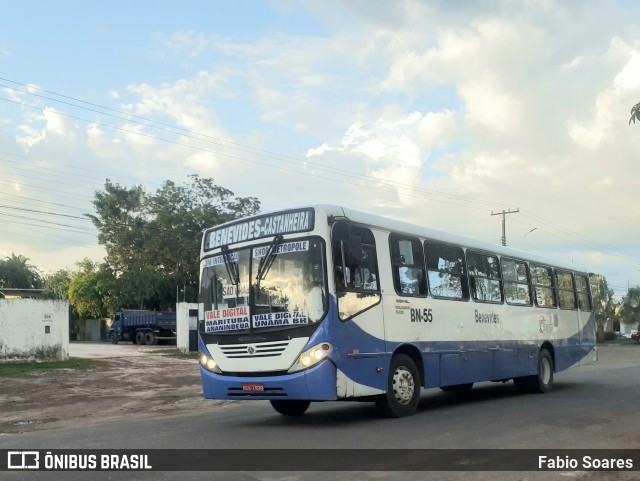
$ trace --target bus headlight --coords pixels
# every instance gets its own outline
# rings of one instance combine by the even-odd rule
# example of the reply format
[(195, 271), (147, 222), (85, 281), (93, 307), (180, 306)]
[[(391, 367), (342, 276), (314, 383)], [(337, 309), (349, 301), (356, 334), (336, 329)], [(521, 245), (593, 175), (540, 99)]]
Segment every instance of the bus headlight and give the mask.
[(216, 373), (222, 373), (222, 372), (213, 358), (207, 354), (200, 352), (199, 355), (199, 361), (201, 366), (210, 371)]
[(297, 372), (313, 366), (325, 359), (332, 350), (332, 346), (328, 343), (325, 342), (315, 346), (301, 353), (295, 364), (287, 371), (290, 373)]

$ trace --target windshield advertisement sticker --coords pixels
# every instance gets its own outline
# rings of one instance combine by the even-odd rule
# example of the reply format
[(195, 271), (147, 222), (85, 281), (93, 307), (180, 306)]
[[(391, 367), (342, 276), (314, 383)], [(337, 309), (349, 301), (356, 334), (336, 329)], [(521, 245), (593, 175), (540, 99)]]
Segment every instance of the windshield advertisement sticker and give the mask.
[(223, 331), (249, 329), (249, 321), (248, 308), (245, 306), (242, 307), (228, 308), (208, 311), (205, 311), (205, 324), (204, 328), (206, 333), (211, 333)]
[(228, 226), (212, 230), (206, 234), (205, 250), (213, 249), (225, 245), (282, 234), (310, 231), (314, 229), (314, 213), (313, 209), (304, 209), (301, 210), (263, 216), (246, 221), (238, 222)]
[[(223, 255), (219, 255), (202, 260), (201, 264), (201, 268), (212, 267), (225, 264), (224, 257)], [(228, 262), (238, 262), (239, 258), (238, 252), (228, 253), (227, 258)]]
[(310, 323), (310, 322), (306, 313), (298, 311), (291, 312), (283, 312), (260, 314), (252, 316), (253, 324), (253, 328), (258, 328), (306, 324)]
[[(274, 253), (275, 254), (291, 253), (309, 251), (309, 241), (300, 241), (294, 242), (284, 243), (277, 246)], [(267, 255), (270, 247), (268, 246), (258, 248), (254, 249), (253, 256), (255, 258), (261, 258)]]
[(248, 285), (240, 284), (237, 288), (233, 285), (222, 285), (222, 296), (225, 300), (230, 298), (234, 299), (237, 297), (245, 298), (249, 296), (249, 289)]

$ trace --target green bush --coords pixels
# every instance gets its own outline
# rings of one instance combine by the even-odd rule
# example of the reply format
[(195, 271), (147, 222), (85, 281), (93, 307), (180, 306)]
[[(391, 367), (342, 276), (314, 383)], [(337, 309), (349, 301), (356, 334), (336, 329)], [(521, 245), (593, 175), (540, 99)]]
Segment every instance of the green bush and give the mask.
[(611, 341), (616, 340), (617, 337), (615, 332), (609, 331), (608, 331), (604, 333), (605, 342), (606, 341)]

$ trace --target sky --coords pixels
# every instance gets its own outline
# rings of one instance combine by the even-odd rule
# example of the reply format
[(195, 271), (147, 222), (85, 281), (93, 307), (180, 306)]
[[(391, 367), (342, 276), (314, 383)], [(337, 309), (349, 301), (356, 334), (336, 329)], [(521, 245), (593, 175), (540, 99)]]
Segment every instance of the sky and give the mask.
[(211, 178), (237, 195), (258, 197), (264, 212), (317, 203), (333, 203), (494, 243), (501, 243), (501, 210), (519, 211), (506, 216), (506, 244), (605, 275), (618, 298), (640, 281), (640, 124), (629, 124), (631, 107), (640, 101), (640, 4), (635, 1), (559, 1), (549, 0), (452, 2), (443, 0), (278, 0), (200, 1), (116, 0), (109, 2), (4, 0), (0, 9), (0, 256), (23, 255), (44, 273), (70, 268), (85, 257), (100, 262), (105, 254), (94, 227), (83, 214), (93, 213), (92, 200), (107, 179), (129, 188), (139, 184), (152, 193), (166, 180), (184, 184), (191, 173)]

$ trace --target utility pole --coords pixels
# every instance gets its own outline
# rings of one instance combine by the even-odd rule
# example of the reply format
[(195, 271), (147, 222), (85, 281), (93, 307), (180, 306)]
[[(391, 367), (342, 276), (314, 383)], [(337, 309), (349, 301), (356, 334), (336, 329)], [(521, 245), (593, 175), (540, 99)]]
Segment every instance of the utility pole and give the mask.
[(515, 211), (509, 210), (507, 211), (503, 210), (500, 212), (495, 213), (492, 211), (491, 215), (501, 215), (502, 217), (502, 233), (501, 242), (503, 246), (507, 246), (506, 239), (506, 214), (518, 213), (519, 212), (519, 208), (518, 207)]

